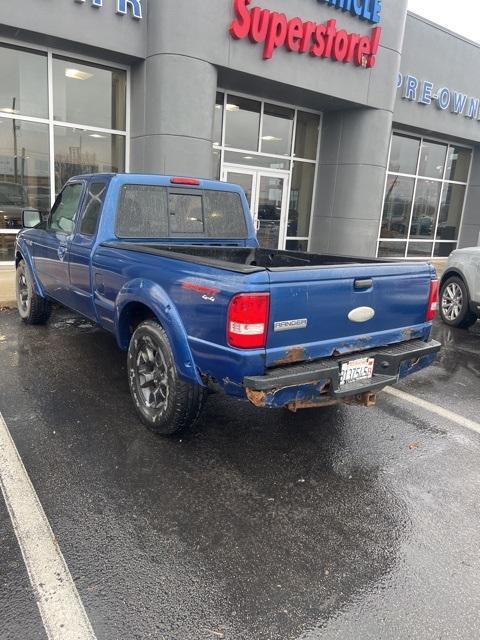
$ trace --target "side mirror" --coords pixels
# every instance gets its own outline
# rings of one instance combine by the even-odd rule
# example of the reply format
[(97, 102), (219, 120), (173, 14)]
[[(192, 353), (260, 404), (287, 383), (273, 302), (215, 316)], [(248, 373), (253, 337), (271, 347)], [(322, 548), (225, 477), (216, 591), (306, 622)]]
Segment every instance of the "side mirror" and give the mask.
[(22, 211), (22, 228), (33, 228), (37, 226), (42, 223), (42, 217), (39, 211), (33, 208), (29, 208)]

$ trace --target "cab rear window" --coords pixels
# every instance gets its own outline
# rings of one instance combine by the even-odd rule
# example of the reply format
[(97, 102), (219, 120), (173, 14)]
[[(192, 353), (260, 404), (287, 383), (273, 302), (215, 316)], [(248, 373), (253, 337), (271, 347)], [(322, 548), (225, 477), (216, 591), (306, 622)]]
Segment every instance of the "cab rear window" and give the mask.
[(173, 188), (148, 185), (126, 185), (122, 188), (116, 222), (116, 233), (118, 237), (139, 239), (152, 238), (200, 238), (223, 239), (246, 239), (247, 231), (242, 202), (239, 194), (225, 191)]

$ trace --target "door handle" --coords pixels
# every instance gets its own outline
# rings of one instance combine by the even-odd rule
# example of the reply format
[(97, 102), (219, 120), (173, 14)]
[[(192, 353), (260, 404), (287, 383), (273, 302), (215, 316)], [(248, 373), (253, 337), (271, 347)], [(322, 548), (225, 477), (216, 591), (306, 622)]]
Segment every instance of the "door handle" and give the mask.
[(359, 279), (354, 281), (354, 289), (358, 291), (363, 290), (369, 289), (373, 287), (373, 280), (371, 279)]
[(60, 245), (57, 250), (57, 252), (59, 259), (63, 261), (67, 252), (67, 247), (63, 245)]

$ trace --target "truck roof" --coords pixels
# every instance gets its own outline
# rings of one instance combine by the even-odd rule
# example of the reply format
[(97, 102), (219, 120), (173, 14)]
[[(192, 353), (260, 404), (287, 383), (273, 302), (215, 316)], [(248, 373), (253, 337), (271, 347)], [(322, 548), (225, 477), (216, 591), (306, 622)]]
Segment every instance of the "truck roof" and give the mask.
[(221, 187), (222, 190), (227, 190), (242, 193), (243, 191), (238, 185), (231, 183), (215, 180), (191, 176), (175, 175), (166, 175), (142, 173), (106, 173), (100, 173), (82, 174), (71, 177), (69, 181), (81, 179), (88, 179), (101, 177), (106, 178), (116, 179), (126, 184), (148, 184), (162, 186), (176, 186), (178, 187), (187, 186), (192, 188), (199, 187), (206, 189), (213, 189), (217, 190)]

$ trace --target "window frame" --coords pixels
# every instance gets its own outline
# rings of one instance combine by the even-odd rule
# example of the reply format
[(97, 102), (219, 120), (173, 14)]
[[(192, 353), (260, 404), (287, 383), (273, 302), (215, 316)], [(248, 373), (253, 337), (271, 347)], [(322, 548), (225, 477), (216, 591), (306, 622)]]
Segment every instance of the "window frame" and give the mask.
[[(273, 169), (269, 169), (251, 164), (232, 163), (225, 160), (225, 153), (230, 151), (254, 157), (278, 158), (289, 162), (289, 169), (278, 170), (287, 179), (287, 199), (289, 204), (294, 162), (308, 163), (315, 166), (315, 170), (308, 236), (298, 236), (293, 237), (286, 235), (283, 240), (284, 247), (289, 240), (308, 241), (308, 252), (311, 248), (312, 232), (317, 195), (319, 167), (319, 161), (322, 139), (323, 113), (316, 110), (274, 100), (268, 100), (249, 94), (218, 87), (217, 94), (223, 94), (221, 137), (220, 144), (213, 144), (213, 150), (220, 152), (220, 180), (223, 175), (227, 164), (229, 171), (235, 165), (241, 171), (256, 169), (268, 171), (277, 171)], [(226, 136), (226, 107), (229, 95), (254, 100), (261, 103), (260, 126), (257, 150), (249, 150), (230, 147), (225, 144)], [(260, 151), (263, 131), (264, 108), (265, 104), (269, 104), (294, 110), (294, 121), (289, 155), (280, 155)], [(319, 132), (315, 159), (302, 158), (295, 155), (295, 148), (298, 112), (310, 113), (319, 117)], [(285, 226), (288, 227), (288, 218)], [(221, 104), (216, 101), (216, 106)]]
[[(65, 127), (86, 132), (92, 134), (107, 134), (125, 137), (125, 147), (124, 164), (126, 173), (130, 172), (131, 112), (131, 70), (129, 65), (123, 65), (103, 59), (81, 54), (76, 54), (53, 47), (49, 47), (38, 45), (33, 46), (20, 44), (14, 39), (6, 37), (0, 37), (0, 46), (47, 56), (48, 114), (47, 118), (20, 115), (1, 112), (0, 117), (4, 119), (35, 123), (48, 125), (49, 135), (49, 164), (50, 186), (50, 209), (49, 218), (57, 197), (55, 183), (55, 142), (54, 137), (55, 127)], [(126, 71), (126, 103), (125, 107), (126, 121), (125, 130), (109, 129), (87, 125), (80, 123), (58, 121), (54, 119), (53, 96), (54, 91), (53, 82), (53, 60), (55, 56), (64, 60), (81, 63), (92, 64), (102, 68)], [(8, 230), (8, 234), (0, 230), (1, 235), (10, 235), (17, 234), (19, 230)], [(14, 264), (13, 260), (0, 261), (0, 266)]]
[[(395, 127), (391, 132), (383, 195), (378, 230), (376, 248), (376, 254), (378, 258), (380, 243), (406, 244), (403, 256), (387, 258), (391, 260), (399, 260), (422, 261), (436, 259), (435, 252), (437, 245), (446, 244), (454, 245), (458, 248), (467, 201), (473, 162), (474, 146), (431, 135), (423, 135)], [(388, 180), (391, 175), (414, 179), (414, 187), (410, 209), (408, 232), (406, 238), (382, 238), (381, 234)], [(437, 206), (433, 238), (429, 239), (414, 238), (411, 233), (417, 188), (419, 180), (427, 180), (440, 183), (441, 187)], [(465, 186), (465, 194), (458, 226), (458, 236), (456, 240), (437, 240), (437, 235), (444, 191), (451, 185), (458, 185)], [(390, 163), (393, 141), (395, 135), (414, 138), (420, 141), (415, 174), (390, 171)], [(422, 175), (419, 172), (424, 141), (442, 144), (447, 146), (446, 157), (441, 178), (434, 178)], [(450, 147), (462, 148), (470, 151), (470, 162), (466, 182), (446, 179)], [(411, 243), (433, 243), (432, 250), (430, 256), (417, 258), (408, 256), (409, 247)]]

